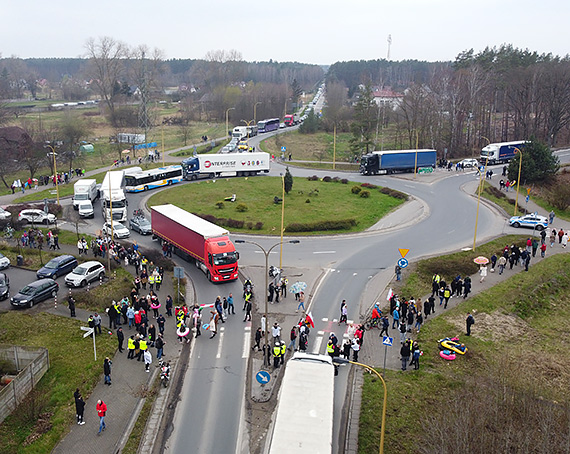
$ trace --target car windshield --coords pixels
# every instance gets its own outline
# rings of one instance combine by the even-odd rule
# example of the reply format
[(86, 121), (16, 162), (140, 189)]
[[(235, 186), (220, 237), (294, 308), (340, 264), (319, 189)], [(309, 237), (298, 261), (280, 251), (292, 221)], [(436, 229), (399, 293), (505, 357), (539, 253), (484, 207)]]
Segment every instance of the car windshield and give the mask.
[(28, 285), (24, 287), (19, 293), (23, 295), (33, 295), (35, 292), (35, 287), (33, 287), (29, 285)]
[(72, 272), (74, 274), (81, 275), (85, 275), (87, 272), (87, 268), (81, 266), (77, 266)]
[(50, 269), (56, 269), (59, 263), (57, 259), (53, 259), (46, 263), (45, 268)]
[(227, 253), (219, 254), (214, 254), (213, 258), (214, 260), (214, 264), (217, 265), (227, 265), (235, 263), (237, 261), (236, 254), (235, 252), (231, 252)]
[(92, 204), (88, 203), (84, 204), (81, 204), (79, 205), (80, 209), (92, 209)]
[(5, 257), (1, 252), (0, 255), (0, 259), (4, 258)]
[(0, 276), (0, 286), (5, 286), (6, 284), (6, 280), (5, 276)]
[(140, 219), (139, 221), (138, 219), (138, 224), (141, 226), (150, 226), (150, 222), (146, 219)]

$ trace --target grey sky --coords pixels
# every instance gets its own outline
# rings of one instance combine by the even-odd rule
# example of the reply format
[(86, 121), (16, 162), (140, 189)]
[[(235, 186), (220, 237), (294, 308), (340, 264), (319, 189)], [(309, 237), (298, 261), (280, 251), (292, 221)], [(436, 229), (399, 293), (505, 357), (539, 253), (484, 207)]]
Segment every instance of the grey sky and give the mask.
[(167, 58), (201, 58), (211, 49), (239, 50), (247, 61), (275, 60), (327, 64), (342, 60), (386, 58), (388, 34), (392, 35), (391, 60), (414, 59), (431, 61), (453, 60), (459, 52), (472, 48), (479, 51), (487, 47), (510, 43), (516, 47), (562, 55), (569, 53), (570, 29), (566, 23), (570, 14), (570, 2), (563, 0), (479, 0), (475, 2), (460, 0), (314, 0), (264, 1), (198, 0), (166, 2), (143, 0), (99, 0), (95, 2), (63, 0), (44, 1), (36, 0), (0, 0), (2, 23), (0, 30), (0, 54), (4, 57), (75, 57), (83, 55), (85, 41), (90, 37), (109, 36), (133, 46), (141, 44), (161, 49)]

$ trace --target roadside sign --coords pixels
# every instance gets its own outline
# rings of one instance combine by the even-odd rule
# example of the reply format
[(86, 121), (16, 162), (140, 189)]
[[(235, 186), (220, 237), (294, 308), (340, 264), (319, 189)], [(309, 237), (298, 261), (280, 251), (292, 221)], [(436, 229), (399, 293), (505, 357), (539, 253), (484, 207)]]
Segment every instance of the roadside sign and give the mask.
[(399, 248), (399, 251), (403, 259), (406, 256), (409, 251), (409, 249), (405, 249)]
[(407, 259), (403, 258), (402, 258), (398, 260), (398, 264), (401, 268), (405, 268), (407, 267), (409, 263)]
[(85, 338), (91, 336), (93, 334), (94, 328), (87, 327), (83, 327), (83, 326), (79, 328), (82, 330), (87, 332), (82, 336)]
[(383, 344), (387, 346), (392, 346), (393, 344), (393, 338), (386, 336), (384, 336), (383, 339)]
[(259, 371), (256, 375), (256, 377), (257, 381), (261, 384), (266, 384), (270, 382), (271, 377), (269, 373), (265, 371)]
[(529, 195), (531, 191), (531, 188), (527, 188), (527, 195)]
[(182, 267), (174, 267), (174, 277), (177, 278), (184, 278), (184, 268)]
[(527, 195), (526, 197), (526, 201), (528, 204), (529, 199), (529, 195)]
[(281, 152), (286, 152), (286, 146), (281, 146)]

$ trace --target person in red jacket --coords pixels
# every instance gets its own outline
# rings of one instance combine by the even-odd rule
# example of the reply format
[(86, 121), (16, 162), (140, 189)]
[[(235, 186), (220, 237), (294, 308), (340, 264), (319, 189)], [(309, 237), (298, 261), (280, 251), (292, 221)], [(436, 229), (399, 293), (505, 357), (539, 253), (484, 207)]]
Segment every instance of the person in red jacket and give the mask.
[(96, 407), (97, 412), (100, 419), (100, 425), (98, 435), (103, 431), (106, 429), (105, 421), (104, 420), (106, 415), (107, 407), (105, 403), (101, 400), (98, 400)]

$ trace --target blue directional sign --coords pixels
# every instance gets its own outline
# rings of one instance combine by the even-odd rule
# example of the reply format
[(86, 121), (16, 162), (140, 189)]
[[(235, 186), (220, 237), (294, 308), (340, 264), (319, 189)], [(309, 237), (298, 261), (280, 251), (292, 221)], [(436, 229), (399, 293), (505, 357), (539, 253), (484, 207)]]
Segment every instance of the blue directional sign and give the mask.
[(402, 258), (398, 260), (398, 264), (401, 268), (405, 268), (407, 267), (409, 263), (407, 259), (403, 258)]
[(270, 382), (271, 377), (269, 373), (265, 371), (261, 371), (257, 373), (256, 376), (257, 381), (261, 384), (266, 384)]
[(383, 339), (383, 344), (387, 346), (392, 346), (393, 344), (393, 338), (386, 336), (384, 336)]
[(281, 146), (281, 152), (285, 152), (286, 150), (286, 146)]

